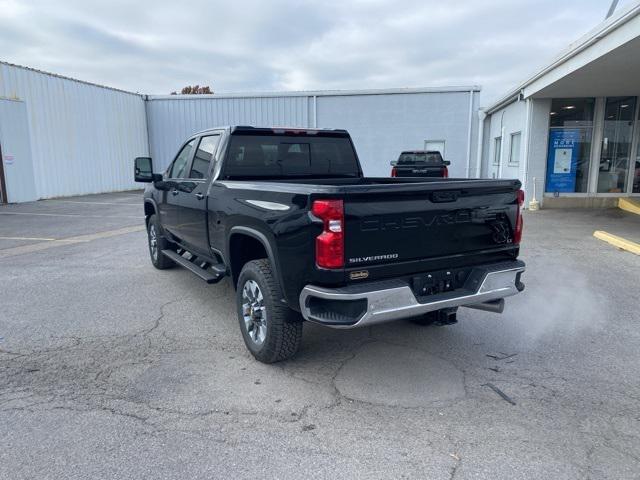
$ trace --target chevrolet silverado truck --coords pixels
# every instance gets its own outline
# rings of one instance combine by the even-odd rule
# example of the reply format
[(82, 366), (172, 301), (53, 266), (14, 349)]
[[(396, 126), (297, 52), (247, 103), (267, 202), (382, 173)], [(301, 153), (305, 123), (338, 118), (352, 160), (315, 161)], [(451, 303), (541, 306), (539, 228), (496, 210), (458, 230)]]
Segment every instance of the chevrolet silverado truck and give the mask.
[(449, 161), (444, 160), (440, 152), (438, 151), (412, 150), (414, 151), (402, 151), (397, 161), (391, 161), (392, 170), (391, 171), (391, 177), (435, 177), (448, 178), (449, 173), (448, 171)]
[(180, 264), (211, 285), (228, 276), (235, 289), (239, 325), (246, 346), (256, 359), (267, 364), (292, 357), (299, 348), (304, 320), (342, 330), (410, 317), (420, 323), (454, 324), (458, 307), (468, 307), (502, 313), (505, 298), (523, 290), (524, 263), (517, 259), (523, 226), (521, 213), (523, 194), (518, 180), (492, 180), (424, 178), (365, 178), (349, 134), (345, 130), (233, 127), (206, 130), (188, 138), (163, 174), (153, 173), (152, 158), (140, 157), (135, 160), (135, 181), (149, 183), (143, 196), (151, 263), (159, 270)]

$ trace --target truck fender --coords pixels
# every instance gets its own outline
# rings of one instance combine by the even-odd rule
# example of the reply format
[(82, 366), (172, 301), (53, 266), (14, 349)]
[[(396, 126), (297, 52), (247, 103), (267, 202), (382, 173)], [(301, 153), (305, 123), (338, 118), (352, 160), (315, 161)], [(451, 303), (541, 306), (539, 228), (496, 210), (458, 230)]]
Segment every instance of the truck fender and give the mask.
[(148, 220), (150, 216), (150, 214), (148, 214), (148, 207), (150, 206), (158, 217), (159, 219), (160, 215), (159, 209), (157, 204), (153, 198), (145, 198), (144, 200), (145, 222), (145, 226), (148, 222)]
[[(284, 285), (276, 255), (267, 236), (258, 230), (244, 226), (235, 226), (231, 228), (228, 236), (227, 245), (227, 252), (229, 256), (229, 267), (231, 270), (231, 238), (234, 233), (243, 234), (254, 238), (262, 244), (266, 252), (271, 265), (271, 267), (280, 285), (282, 291), (284, 291)], [(237, 278), (240, 272), (235, 272), (231, 271), (232, 278)]]
[(145, 216), (147, 216), (149, 215), (146, 215), (147, 205), (148, 204), (150, 204), (152, 208), (153, 208), (156, 215), (159, 215), (159, 210), (157, 204), (153, 198), (145, 198), (144, 200), (145, 212)]

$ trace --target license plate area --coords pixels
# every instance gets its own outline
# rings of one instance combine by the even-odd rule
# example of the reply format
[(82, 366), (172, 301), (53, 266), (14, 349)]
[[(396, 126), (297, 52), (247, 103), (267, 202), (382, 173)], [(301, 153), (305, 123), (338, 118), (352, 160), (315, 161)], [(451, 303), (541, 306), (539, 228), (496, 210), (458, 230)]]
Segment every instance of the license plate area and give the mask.
[(416, 297), (421, 297), (439, 294), (449, 292), (463, 288), (471, 272), (472, 268), (464, 268), (460, 269), (450, 269), (424, 273), (419, 275), (415, 275), (411, 277), (411, 287)]

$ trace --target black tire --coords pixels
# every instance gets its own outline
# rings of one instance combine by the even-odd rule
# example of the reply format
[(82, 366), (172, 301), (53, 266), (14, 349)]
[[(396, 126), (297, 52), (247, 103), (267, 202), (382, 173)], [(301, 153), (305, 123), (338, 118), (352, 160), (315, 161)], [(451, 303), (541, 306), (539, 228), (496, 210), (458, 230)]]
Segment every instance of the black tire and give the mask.
[(280, 285), (272, 271), (269, 259), (252, 260), (245, 264), (239, 276), (236, 293), (238, 316), (240, 327), (245, 344), (253, 356), (259, 361), (265, 363), (272, 363), (291, 358), (298, 351), (302, 337), (302, 321), (300, 315), (281, 302), (282, 296)]
[(157, 218), (157, 215), (154, 214), (149, 217), (147, 224), (148, 244), (151, 261), (154, 267), (161, 270), (173, 267), (176, 263), (161, 253), (161, 250), (172, 248), (172, 244), (167, 240), (162, 233), (162, 230)]

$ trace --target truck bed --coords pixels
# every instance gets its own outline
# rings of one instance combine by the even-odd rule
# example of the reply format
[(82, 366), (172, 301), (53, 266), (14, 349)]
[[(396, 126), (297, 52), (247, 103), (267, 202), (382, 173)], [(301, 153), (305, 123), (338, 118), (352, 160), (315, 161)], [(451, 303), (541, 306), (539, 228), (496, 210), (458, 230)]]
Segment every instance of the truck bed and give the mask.
[[(236, 194), (236, 198), (257, 198), (269, 201), (281, 199), (283, 205), (295, 205), (302, 210), (308, 210), (315, 199), (341, 199), (344, 203), (345, 223), (344, 227), (345, 265), (341, 271), (326, 271), (298, 263), (300, 272), (313, 272), (306, 276), (305, 281), (312, 280), (318, 284), (346, 284), (361, 281), (364, 274), (369, 281), (449, 268), (461, 268), (486, 263), (512, 260), (517, 258), (519, 247), (512, 241), (517, 214), (517, 193), (521, 185), (518, 180), (362, 177), (356, 178), (267, 179), (218, 182), (228, 188), (243, 190)], [(291, 248), (306, 258), (313, 249), (313, 241), (321, 231), (320, 226), (311, 221), (306, 247)]]

